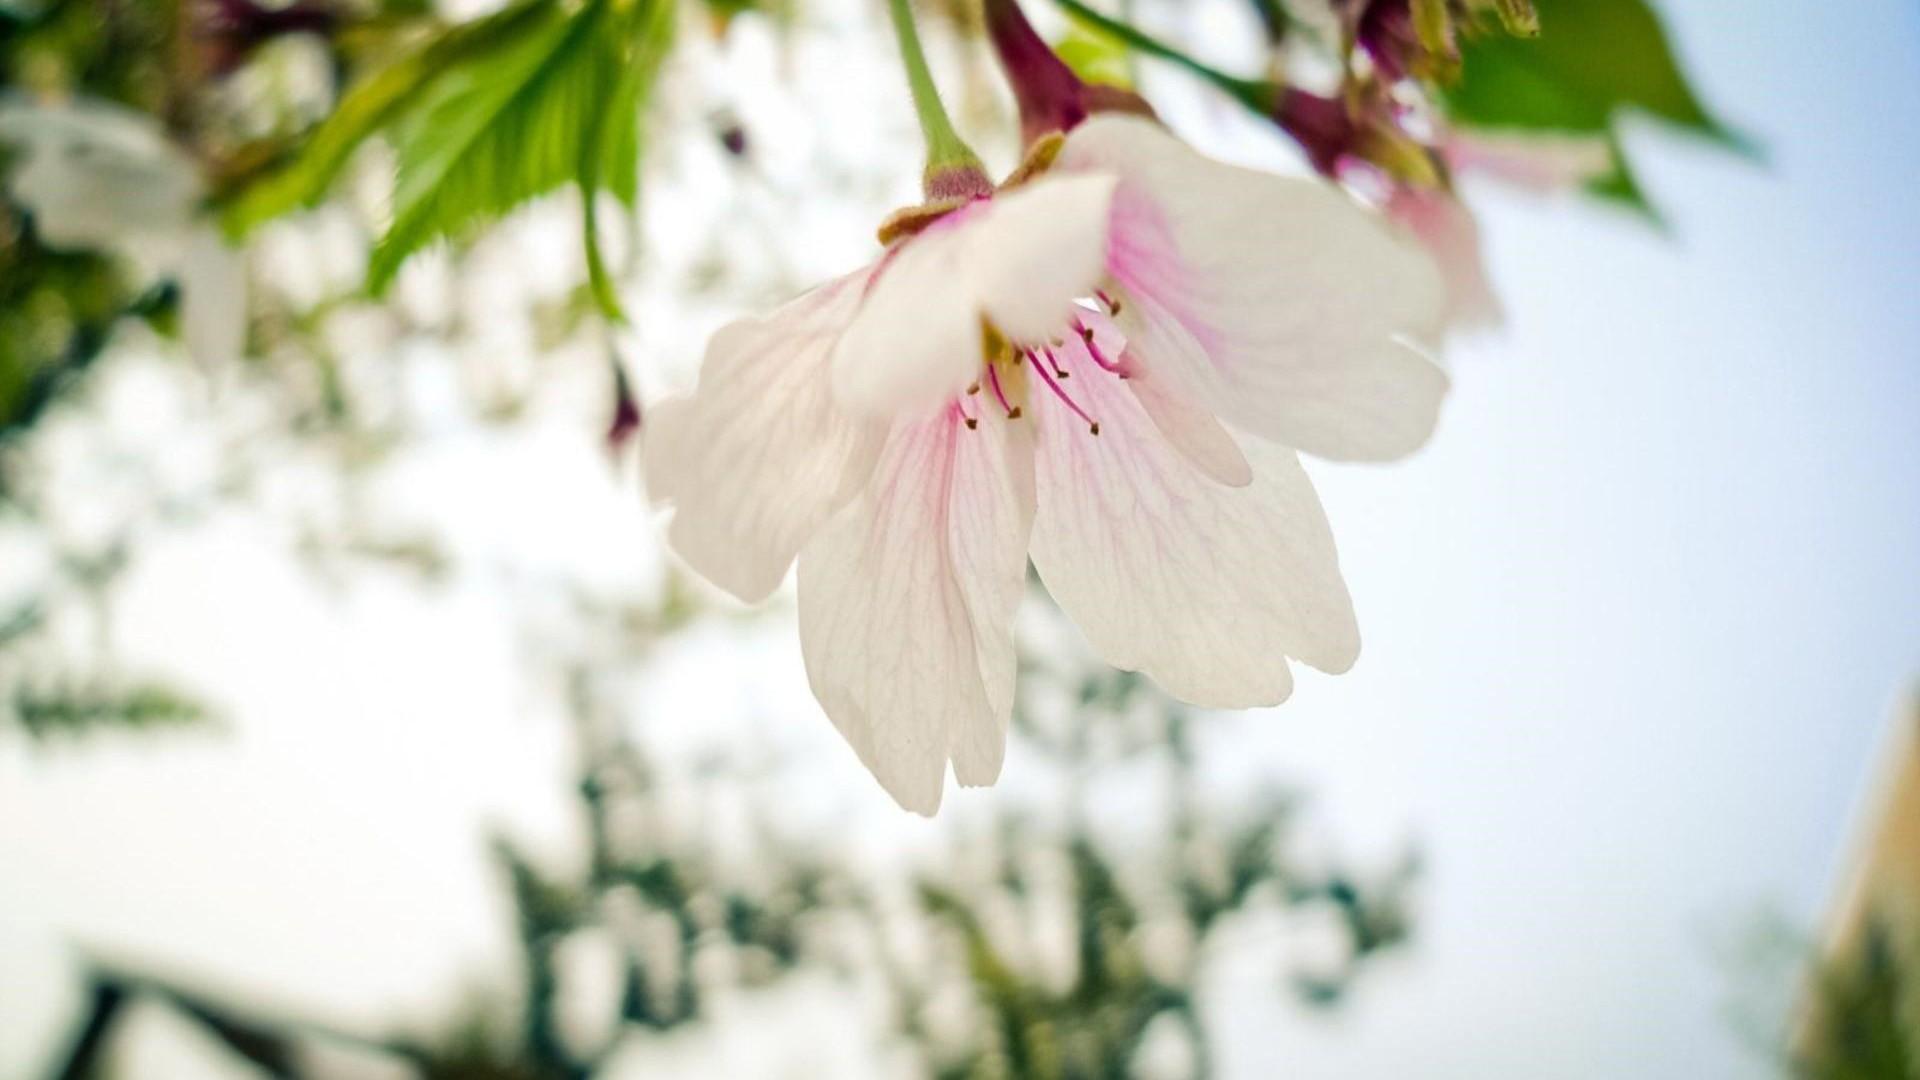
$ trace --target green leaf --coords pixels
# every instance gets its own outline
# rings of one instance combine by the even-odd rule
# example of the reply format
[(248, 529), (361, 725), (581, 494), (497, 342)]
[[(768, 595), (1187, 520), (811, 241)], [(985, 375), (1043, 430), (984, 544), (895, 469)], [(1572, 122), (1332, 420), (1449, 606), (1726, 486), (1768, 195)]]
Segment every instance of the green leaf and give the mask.
[(12, 703), (14, 717), (30, 736), (39, 739), (57, 735), (81, 735), (108, 728), (153, 729), (204, 724), (213, 717), (203, 704), (161, 683), (140, 682), (125, 686), (85, 683), (63, 683), (45, 687), (24, 685), (15, 688)]
[(427, 102), (411, 111), (397, 133), (398, 169), (394, 195), (394, 219), (372, 253), (367, 285), (374, 294), (382, 293), (406, 258), (429, 243), (561, 184), (575, 175), (584, 131), (591, 121), (595, 69), (583, 59), (592, 55), (592, 33), (600, 7), (571, 17), (548, 6), (511, 41), (445, 73), (434, 82)]
[(613, 90), (581, 155), (578, 177), (583, 203), (583, 235), (590, 290), (603, 315), (617, 322), (627, 321), (610, 278), (598, 238), (597, 193), (606, 189), (630, 209), (637, 203), (641, 154), (640, 120), (655, 78), (671, 44), (675, 6), (666, 0), (651, 0), (632, 10), (619, 40), (631, 43), (628, 51), (611, 54)]
[[(603, 0), (570, 15), (552, 7), (524, 27), (514, 40), (454, 68), (435, 81), (428, 102), (412, 111), (401, 129), (393, 222), (372, 253), (368, 285), (377, 294), (385, 288), (406, 258), (436, 240), (464, 234), (477, 225), (569, 182), (578, 182), (588, 203), (588, 228), (592, 228), (592, 196), (604, 188), (630, 203), (637, 192), (638, 113), (665, 51), (672, 10), (669, 0), (641, 0), (622, 6)], [(598, 301), (615, 312), (595, 242), (588, 240), (588, 259)]]
[(1587, 183), (1584, 190), (1592, 197), (1615, 205), (1639, 217), (1660, 232), (1669, 232), (1670, 224), (1664, 215), (1646, 196), (1618, 139), (1612, 139), (1611, 144), (1613, 166), (1610, 172)]
[(1655, 13), (1644, 0), (1536, 0), (1541, 34), (1532, 40), (1492, 33), (1463, 42), (1462, 78), (1444, 92), (1449, 117), (1464, 126), (1591, 133), (1608, 131), (1622, 111), (1639, 110), (1733, 148), (1747, 150), (1749, 145), (1710, 114), (1687, 82)]
[(598, 237), (599, 220), (596, 203), (597, 194), (593, 188), (583, 185), (582, 193), (583, 205), (582, 229), (589, 290), (595, 304), (603, 316), (617, 323), (625, 323), (627, 319), (605, 260)]
[(1080, 78), (1088, 82), (1132, 89), (1134, 83), (1130, 53), (1125, 42), (1081, 20), (1072, 20), (1066, 34), (1053, 45), (1054, 51)]
[(549, 6), (537, 0), (510, 7), (489, 17), (455, 27), (404, 53), (349, 88), (334, 111), (310, 134), (292, 160), (242, 190), (224, 209), (224, 227), (236, 238), (267, 221), (294, 210), (315, 205), (328, 190), (353, 153), (368, 137), (394, 121), (419, 101), (419, 95), (441, 72), (510, 43), (533, 21), (552, 12)]

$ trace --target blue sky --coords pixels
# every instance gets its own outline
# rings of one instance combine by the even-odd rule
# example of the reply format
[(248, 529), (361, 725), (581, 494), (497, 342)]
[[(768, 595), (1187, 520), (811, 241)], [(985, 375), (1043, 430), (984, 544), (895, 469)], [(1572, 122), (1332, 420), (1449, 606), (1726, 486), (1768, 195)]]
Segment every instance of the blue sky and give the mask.
[(1417, 955), (1331, 1028), (1307, 1024), (1296, 1039), (1235, 1039), (1246, 1063), (1308, 1075), (1751, 1076), (1723, 1007), (1740, 987), (1720, 956), (1729, 937), (1766, 908), (1811, 927), (1830, 893), (1856, 808), (1897, 701), (1920, 674), (1920, 216), (1911, 190), (1920, 155), (1920, 5), (1732, 5), (1698, 1), (1667, 4), (1681, 48), (1705, 95), (1768, 150), (1761, 169), (1646, 126), (1630, 139), (1645, 181), (1675, 223), (1671, 241), (1603, 215), (1482, 194), (1491, 258), (1512, 318), (1507, 335), (1456, 355), (1457, 388), (1438, 438), (1415, 463), (1380, 473), (1320, 470), (1368, 640), (1356, 677), (1306, 686), (1294, 704), (1243, 729), (1317, 783), (1329, 817), (1387, 837), (1397, 825), (1424, 840), (1431, 858), (1428, 919)]

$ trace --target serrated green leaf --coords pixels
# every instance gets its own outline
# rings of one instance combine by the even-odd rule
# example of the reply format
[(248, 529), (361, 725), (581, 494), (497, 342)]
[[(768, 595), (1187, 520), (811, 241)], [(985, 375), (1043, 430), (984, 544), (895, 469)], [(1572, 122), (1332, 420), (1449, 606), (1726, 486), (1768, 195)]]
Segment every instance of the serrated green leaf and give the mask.
[[(411, 113), (401, 134), (393, 222), (374, 250), (369, 270), (369, 289), (382, 292), (407, 257), (436, 240), (465, 233), (478, 224), (572, 181), (579, 184), (590, 203), (593, 193), (604, 188), (630, 202), (637, 190), (639, 108), (664, 52), (672, 5), (665, 0), (645, 0), (619, 9), (604, 0), (571, 14), (550, 8), (547, 15), (524, 28), (517, 39), (436, 79), (429, 102)], [(590, 272), (597, 270), (597, 250), (589, 241)], [(598, 299), (609, 299), (611, 291), (596, 287)]]
[(587, 156), (582, 159), (582, 188), (608, 190), (630, 208), (637, 199), (641, 155), (640, 118), (651, 97), (651, 89), (673, 41), (675, 6), (670, 0), (641, 0), (625, 14), (613, 16), (617, 32), (610, 40), (614, 45), (601, 59), (610, 66), (608, 81), (612, 89), (596, 121), (597, 129)]
[(644, 103), (641, 64), (635, 63), (628, 66), (598, 121), (598, 128), (582, 159), (580, 180), (583, 191), (603, 189), (609, 192), (630, 208), (638, 201), (639, 163), (642, 151), (637, 120)]
[(266, 221), (317, 203), (330, 187), (355, 150), (370, 137), (416, 104), (421, 93), (440, 73), (510, 42), (531, 22), (552, 11), (549, 5), (531, 0), (473, 22), (456, 26), (401, 55), (351, 87), (331, 114), (308, 137), (291, 161), (244, 188), (222, 211), (227, 232), (236, 239)]
[(560, 185), (575, 176), (584, 129), (591, 123), (595, 71), (583, 58), (591, 56), (592, 31), (597, 24), (597, 7), (571, 17), (550, 6), (509, 43), (439, 76), (427, 103), (411, 111), (396, 138), (398, 155), (393, 221), (372, 252), (367, 285), (376, 296), (384, 290), (406, 258), (431, 242)]
[(1492, 33), (1464, 42), (1461, 78), (1443, 94), (1448, 116), (1464, 126), (1594, 133), (1608, 130), (1622, 110), (1639, 110), (1732, 147), (1744, 148), (1744, 142), (1709, 113), (1685, 79), (1658, 18), (1644, 0), (1536, 0), (1541, 33), (1530, 40)]

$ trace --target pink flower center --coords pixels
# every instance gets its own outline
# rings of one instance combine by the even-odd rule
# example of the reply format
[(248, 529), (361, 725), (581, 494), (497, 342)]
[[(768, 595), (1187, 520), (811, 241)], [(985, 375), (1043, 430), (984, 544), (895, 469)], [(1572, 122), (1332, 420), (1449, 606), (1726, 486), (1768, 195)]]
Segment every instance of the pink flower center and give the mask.
[(1050, 348), (1046, 350), (1049, 363), (1043, 366), (1033, 349), (1025, 349), (1022, 355), (1030, 362), (1044, 384), (1067, 408), (1088, 424), (1092, 434), (1097, 436), (1100, 431), (1100, 424), (1086, 413), (1061, 386), (1058, 380), (1068, 378), (1068, 373), (1060, 369), (1057, 375), (1048, 372), (1048, 368), (1055, 365)]
[[(1099, 420), (1088, 412), (1063, 385), (1072, 374), (1061, 365), (1054, 349), (1068, 347), (1058, 340), (1035, 346), (1007, 345), (998, 354), (990, 347), (983, 378), (968, 388), (967, 397), (977, 396), (985, 387), (1008, 420), (1021, 419), (1024, 379), (1013, 379), (1021, 365), (1031, 366), (1036, 378), (1064, 407), (1086, 424), (1092, 436), (1101, 432)], [(1105, 337), (1111, 346), (1112, 328), (1111, 317), (1118, 314), (1121, 304), (1104, 290), (1095, 290), (1099, 308), (1096, 312), (1093, 299), (1076, 306), (1077, 312), (1067, 322), (1090, 362), (1100, 371), (1124, 380), (1130, 376), (1124, 364), (1109, 358), (1099, 341)], [(969, 411), (964, 399), (956, 399), (951, 407), (970, 430), (978, 427), (978, 417)], [(1003, 365), (1009, 368), (1005, 377), (1000, 370)], [(990, 339), (997, 340), (989, 328)]]

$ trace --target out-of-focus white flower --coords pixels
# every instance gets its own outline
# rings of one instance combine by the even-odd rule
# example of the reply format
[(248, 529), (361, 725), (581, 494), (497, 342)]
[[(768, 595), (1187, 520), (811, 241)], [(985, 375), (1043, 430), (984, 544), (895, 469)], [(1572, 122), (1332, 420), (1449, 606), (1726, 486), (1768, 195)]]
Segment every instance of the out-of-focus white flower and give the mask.
[(1443, 141), (1442, 152), (1452, 170), (1461, 173), (1486, 176), (1534, 194), (1552, 195), (1607, 176), (1616, 166), (1614, 151), (1606, 137), (1539, 133), (1509, 134), (1454, 132)]
[(1385, 215), (1405, 228), (1426, 248), (1439, 267), (1446, 286), (1446, 324), (1450, 330), (1467, 331), (1496, 327), (1504, 321), (1504, 309), (1494, 289), (1484, 259), (1478, 223), (1469, 207), (1455, 194), (1449, 190), (1401, 185), (1394, 187), (1381, 206)]
[[(1447, 287), (1447, 324), (1450, 329), (1467, 330), (1497, 327), (1505, 316), (1485, 263), (1478, 223), (1471, 209), (1452, 190), (1395, 185), (1381, 205), (1386, 214), (1404, 227), (1427, 248), (1441, 268)], [(1445, 137), (1439, 151), (1454, 177), (1484, 176), (1541, 197), (1567, 191), (1603, 177), (1615, 167), (1613, 152), (1605, 139), (1577, 136), (1454, 134)]]
[(181, 334), (192, 356), (209, 362), (237, 358), (244, 349), (246, 290), (244, 259), (223, 242), (216, 227), (199, 212), (205, 187), (194, 161), (168, 139), (149, 115), (95, 99), (46, 104), (0, 100), (0, 140), (17, 149), (20, 159), (6, 182), (9, 196), (31, 214), (39, 237), (52, 248), (112, 252), (129, 258), (144, 275), (174, 280), (181, 293)]
[(1341, 460), (1386, 460), (1412, 451), (1428, 438), (1448, 380), (1411, 342), (1432, 337), (1441, 318), (1442, 286), (1431, 259), (1333, 186), (1228, 167), (1201, 157), (1147, 120), (1104, 115), (1074, 129), (1049, 172), (1020, 186), (962, 204), (889, 248), (875, 264), (803, 295), (766, 318), (732, 323), (712, 339), (694, 395), (654, 406), (642, 431), (653, 498), (677, 507), (669, 538), (695, 570), (749, 603), (770, 594), (798, 555), (800, 633), (811, 685), (830, 718), (896, 801), (923, 814), (938, 808), (948, 761), (963, 786), (993, 783), (1002, 765), (1016, 674), (1011, 625), (1029, 562), (1107, 662), (1147, 673), (1174, 695), (1200, 705), (1239, 708), (1281, 702), (1292, 690), (1288, 656), (1336, 673), (1355, 661), (1359, 638), (1325, 518), (1295, 451)]

